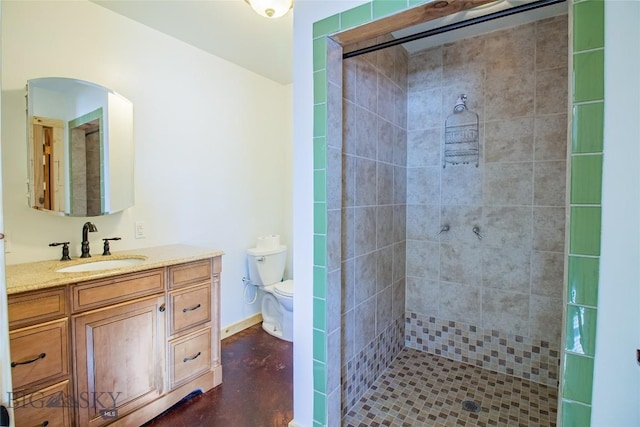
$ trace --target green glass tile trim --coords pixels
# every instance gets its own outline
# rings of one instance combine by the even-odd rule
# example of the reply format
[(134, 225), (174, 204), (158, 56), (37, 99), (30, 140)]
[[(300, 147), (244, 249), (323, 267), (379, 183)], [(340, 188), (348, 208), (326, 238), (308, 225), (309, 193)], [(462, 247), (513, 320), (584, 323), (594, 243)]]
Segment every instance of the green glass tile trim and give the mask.
[(314, 266), (313, 271), (313, 295), (314, 297), (326, 299), (326, 277), (327, 273), (325, 267)]
[(411, 7), (419, 5), (426, 3), (432, 0), (409, 0), (409, 6)]
[(562, 427), (586, 427), (590, 425), (591, 415), (591, 406), (565, 400), (564, 400), (562, 402)]
[(563, 397), (567, 399), (576, 401), (587, 404), (591, 404), (593, 380), (593, 372), (594, 362), (593, 358), (569, 353), (565, 353), (565, 368), (563, 376)]
[(324, 36), (322, 36), (313, 40), (313, 70), (316, 71), (323, 69), (326, 69), (327, 63), (327, 38)]
[(570, 303), (596, 307), (597, 303), (599, 276), (599, 258), (591, 258), (575, 256), (570, 256), (568, 263), (568, 284), (567, 301)]
[(327, 234), (327, 207), (326, 203), (314, 203), (314, 234)]
[(326, 395), (320, 392), (314, 391), (313, 401), (314, 399), (313, 411), (314, 427), (316, 425), (322, 426), (326, 426), (327, 418), (326, 410), (327, 402)]
[(321, 137), (326, 136), (327, 110), (327, 106), (325, 102), (321, 104), (314, 105), (313, 128), (313, 137)]
[(327, 102), (327, 75), (326, 70), (321, 70), (314, 73), (313, 78), (313, 86), (314, 100), (314, 104), (319, 104)]
[(313, 298), (313, 327), (318, 330), (326, 333), (326, 300), (317, 298)]
[(313, 331), (313, 359), (322, 362), (326, 363), (326, 353), (327, 355), (326, 346), (326, 335), (324, 331), (314, 330)]
[(327, 163), (327, 146), (325, 137), (314, 138), (314, 142), (313, 159), (314, 169), (326, 169)]
[(384, 16), (392, 14), (405, 9), (407, 6), (407, 0), (372, 0), (372, 6), (373, 18), (377, 19)]
[(603, 151), (604, 110), (604, 102), (598, 102), (594, 103), (575, 105), (573, 108), (573, 130), (572, 153), (598, 153)]
[(585, 50), (604, 47), (604, 1), (600, 0), (592, 0), (576, 3), (574, 5), (573, 10), (574, 14), (573, 31), (573, 41), (574, 53)]
[(571, 207), (570, 220), (570, 253), (574, 255), (586, 255), (599, 256), (600, 252), (601, 224), (601, 207)]
[(326, 202), (327, 198), (326, 187), (326, 169), (314, 170), (314, 180), (313, 184), (314, 190), (313, 197), (314, 195), (314, 202)]
[(335, 33), (340, 29), (340, 14), (335, 14), (335, 15), (328, 17), (314, 23), (313, 26), (313, 38)]
[(341, 30), (345, 30), (371, 21), (372, 17), (372, 6), (371, 2), (369, 2), (341, 13), (340, 15), (341, 23)]
[(601, 204), (602, 170), (602, 155), (597, 154), (595, 155), (585, 155), (573, 156), (571, 166), (571, 194), (570, 196), (571, 204)]
[(574, 54), (573, 70), (574, 94), (574, 102), (596, 101), (604, 99), (604, 50), (597, 50), (587, 52)]
[(573, 353), (591, 356), (595, 356), (596, 315), (597, 311), (592, 308), (568, 304), (567, 308), (565, 344), (565, 350), (569, 351)]
[(313, 389), (322, 393), (326, 393), (327, 380), (326, 379), (326, 364), (315, 360), (313, 362)]
[(326, 250), (327, 252), (326, 241), (326, 235), (315, 234), (313, 240), (314, 238), (314, 250), (313, 248), (314, 256), (313, 254), (314, 260), (314, 265), (324, 267), (326, 267), (327, 262), (326, 261), (327, 257)]

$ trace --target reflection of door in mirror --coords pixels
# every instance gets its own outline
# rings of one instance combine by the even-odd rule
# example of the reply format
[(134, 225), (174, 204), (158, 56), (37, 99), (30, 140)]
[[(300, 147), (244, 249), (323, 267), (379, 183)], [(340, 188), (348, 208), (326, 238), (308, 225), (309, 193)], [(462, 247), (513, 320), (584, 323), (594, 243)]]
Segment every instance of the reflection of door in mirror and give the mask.
[(32, 130), (31, 134), (32, 138), (34, 174), (33, 189), (33, 208), (60, 211), (65, 211), (65, 187), (64, 183), (65, 161), (63, 142), (64, 124), (62, 120), (40, 117), (32, 117)]
[(101, 172), (104, 161), (103, 152), (103, 108), (99, 108), (69, 122), (70, 154), (70, 168), (71, 174), (70, 178), (71, 204), (71, 214), (78, 216), (98, 216), (104, 212), (104, 180)]

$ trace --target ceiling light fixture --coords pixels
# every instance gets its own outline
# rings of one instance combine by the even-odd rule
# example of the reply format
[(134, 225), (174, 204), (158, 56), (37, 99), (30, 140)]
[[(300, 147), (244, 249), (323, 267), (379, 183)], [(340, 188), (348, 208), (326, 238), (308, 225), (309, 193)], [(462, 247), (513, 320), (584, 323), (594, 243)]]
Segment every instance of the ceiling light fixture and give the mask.
[(293, 0), (245, 0), (246, 3), (250, 5), (255, 12), (265, 17), (270, 18), (277, 18), (282, 16), (286, 14), (293, 6)]

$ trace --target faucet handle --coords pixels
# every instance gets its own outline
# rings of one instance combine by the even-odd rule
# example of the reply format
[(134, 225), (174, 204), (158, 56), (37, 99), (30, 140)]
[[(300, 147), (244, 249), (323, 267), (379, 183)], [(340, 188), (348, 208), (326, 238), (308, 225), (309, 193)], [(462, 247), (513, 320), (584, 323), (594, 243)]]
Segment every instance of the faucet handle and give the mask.
[(50, 243), (49, 246), (52, 247), (58, 246), (62, 245), (62, 254), (61, 261), (65, 261), (71, 259), (69, 255), (69, 248), (68, 246), (70, 242), (58, 242), (54, 243)]
[(102, 240), (104, 241), (103, 250), (103, 256), (110, 255), (112, 254), (110, 252), (109, 241), (114, 241), (121, 240), (121, 238), (119, 237), (113, 237), (111, 238), (103, 238)]

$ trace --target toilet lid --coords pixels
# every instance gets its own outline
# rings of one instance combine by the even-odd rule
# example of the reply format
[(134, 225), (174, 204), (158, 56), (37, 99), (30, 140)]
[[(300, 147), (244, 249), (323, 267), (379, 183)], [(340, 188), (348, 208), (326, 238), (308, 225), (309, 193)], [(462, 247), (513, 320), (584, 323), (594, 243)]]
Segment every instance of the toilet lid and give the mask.
[(283, 282), (280, 282), (274, 285), (274, 292), (282, 296), (287, 297), (293, 297), (293, 280), (287, 280)]

